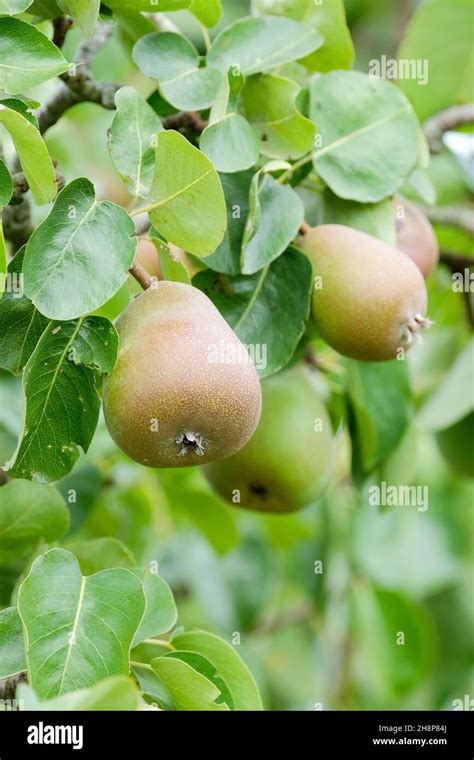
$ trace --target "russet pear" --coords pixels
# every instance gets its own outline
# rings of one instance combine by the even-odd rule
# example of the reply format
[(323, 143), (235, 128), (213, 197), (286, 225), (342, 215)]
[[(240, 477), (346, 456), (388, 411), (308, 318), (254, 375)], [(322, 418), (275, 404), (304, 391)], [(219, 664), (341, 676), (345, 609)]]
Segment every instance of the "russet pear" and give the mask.
[(423, 277), (416, 265), (404, 254), (376, 238), (352, 228), (341, 225), (326, 224), (313, 228), (300, 238), (299, 244), (313, 264), (314, 282), (312, 301), (312, 314), (315, 325), (322, 338), (339, 353), (355, 359), (376, 362), (397, 358), (420, 338), (420, 331), (431, 324), (426, 318), (427, 292)]
[(227, 459), (207, 465), (203, 468), (205, 476), (217, 492), (230, 503), (246, 509), (275, 513), (293, 512), (314, 502), (321, 496), (327, 487), (333, 462), (333, 437), (330, 419), (312, 376), (312, 371), (305, 367), (297, 366), (262, 380), (263, 406), (261, 420), (253, 437), (239, 452)]
[(149, 467), (188, 467), (231, 456), (246, 444), (256, 428), (261, 412), (261, 389), (257, 372), (245, 348), (206, 295), (190, 285), (166, 281), (157, 282), (133, 301), (118, 319), (116, 325), (120, 338), (120, 347), (116, 366), (104, 385), (104, 413), (109, 432), (119, 447), (134, 460)]

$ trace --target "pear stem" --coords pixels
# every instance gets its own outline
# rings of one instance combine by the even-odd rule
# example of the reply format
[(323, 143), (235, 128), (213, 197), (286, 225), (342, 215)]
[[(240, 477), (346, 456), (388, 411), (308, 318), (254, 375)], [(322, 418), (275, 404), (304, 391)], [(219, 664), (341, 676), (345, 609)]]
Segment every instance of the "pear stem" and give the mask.
[(138, 263), (134, 262), (133, 266), (129, 270), (130, 274), (134, 277), (144, 290), (145, 290), (151, 287), (156, 278), (150, 276), (146, 270)]
[(311, 230), (311, 226), (305, 221), (304, 220), (300, 227), (300, 231), (299, 229), (301, 235), (305, 235)]

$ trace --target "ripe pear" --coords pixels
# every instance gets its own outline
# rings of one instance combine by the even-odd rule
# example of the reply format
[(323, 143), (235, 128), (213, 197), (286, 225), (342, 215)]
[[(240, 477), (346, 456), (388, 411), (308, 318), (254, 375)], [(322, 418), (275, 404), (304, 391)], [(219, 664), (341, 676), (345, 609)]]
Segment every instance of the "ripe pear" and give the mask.
[(421, 272), (407, 256), (376, 238), (347, 226), (328, 224), (313, 228), (300, 238), (299, 245), (307, 254), (313, 264), (314, 284), (312, 303), (312, 314), (316, 328), (327, 343), (338, 352), (354, 359), (376, 362), (396, 358), (420, 338), (420, 331), (431, 324), (425, 317), (427, 304), (427, 291)]
[(121, 340), (116, 366), (104, 386), (104, 413), (109, 432), (119, 447), (134, 460), (149, 467), (188, 467), (231, 456), (246, 444), (257, 426), (261, 411), (261, 389), (257, 372), (245, 348), (206, 295), (190, 285), (166, 281), (157, 282), (134, 300), (120, 316), (116, 325)]
[(440, 450), (450, 466), (458, 475), (469, 477), (474, 477), (474, 412), (471, 413), (450, 427), (437, 433), (436, 439)]
[(397, 239), (396, 246), (416, 264), (422, 273), (425, 279), (433, 272), (437, 265), (439, 257), (439, 250), (437, 240), (431, 224), (423, 213), (412, 203), (407, 200), (397, 196), (392, 203), (395, 213)]
[(261, 420), (254, 435), (246, 446), (230, 458), (207, 465), (203, 469), (205, 476), (217, 492), (230, 503), (247, 509), (277, 513), (293, 512), (317, 500), (327, 487), (331, 471), (333, 447), (331, 423), (324, 404), (311, 376), (311, 370), (297, 366), (262, 381), (263, 405)]

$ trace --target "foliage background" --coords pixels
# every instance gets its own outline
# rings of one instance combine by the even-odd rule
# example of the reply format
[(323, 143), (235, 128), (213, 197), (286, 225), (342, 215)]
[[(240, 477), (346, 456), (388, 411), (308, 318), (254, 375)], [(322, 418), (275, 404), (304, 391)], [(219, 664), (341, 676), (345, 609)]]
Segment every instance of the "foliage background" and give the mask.
[[(432, 433), (420, 421), (420, 409), (445, 379), (470, 336), (462, 297), (452, 292), (450, 270), (442, 265), (430, 281), (430, 314), (437, 326), (408, 358), (411, 392), (395, 386), (395, 400), (385, 397), (383, 384), (369, 373), (361, 379), (372, 403), (359, 399), (370, 415), (384, 409), (390, 423), (405, 418), (400, 443), (380, 465), (376, 474), (391, 483), (427, 484), (431, 503), (426, 514), (402, 507), (377, 513), (366, 504), (369, 481), (361, 476), (362, 488), (356, 488), (350, 477), (349, 439), (340, 436), (337, 477), (323, 500), (294, 515), (275, 518), (237, 511), (217, 500), (198, 470), (154, 472), (133, 464), (116, 449), (101, 421), (90, 451), (58, 486), (66, 497), (72, 487), (78, 491), (77, 503), (71, 506), (71, 528), (61, 543), (114, 536), (133, 553), (139, 566), (158, 559), (160, 573), (172, 587), (178, 605), (180, 625), (210, 629), (229, 639), (240, 633), (240, 652), (258, 680), (266, 710), (314, 709), (320, 703), (329, 709), (451, 709), (452, 701), (472, 692), (472, 597), (473, 483), (456, 477), (439, 453)], [(129, 198), (114, 169), (107, 146), (107, 135), (114, 113), (91, 104), (79, 104), (47, 134), (46, 142), (68, 182), (79, 176), (90, 177), (99, 197), (127, 205)], [(415, 4), (410, 0), (346, 0), (346, 11), (357, 54), (355, 68), (366, 71), (370, 59), (394, 56)], [(93, 62), (94, 77), (131, 84), (148, 96), (151, 85), (131, 63), (126, 48), (114, 34)], [(0, 373), (0, 460), (8, 459), (15, 448), (21, 416), (21, 391), (19, 379)], [(438, 192), (438, 204), (472, 202), (460, 169), (446, 149), (431, 159), (428, 173)], [(325, 381), (337, 410), (349, 369), (344, 362), (335, 363), (332, 352), (318, 345), (329, 368)], [(8, 606), (28, 566), (23, 560), (0, 567), (0, 606)], [(468, 253), (471, 244), (449, 227), (436, 228), (444, 247)], [(249, 11), (245, 0), (227, 0), (221, 26)], [(176, 21), (202, 50), (201, 32), (185, 13), (176, 13)], [(74, 29), (68, 36), (64, 54), (70, 59), (79, 35)], [(309, 221), (317, 221), (318, 212), (309, 196), (305, 196)], [(55, 85), (51, 81), (34, 91), (40, 101)], [(395, 633), (405, 631), (408, 645), (395, 646)], [(313, 568), (322, 559), (325, 571), (318, 575)], [(461, 393), (472, 396), (472, 387), (465, 386)], [(457, 403), (450, 394), (444, 404)]]

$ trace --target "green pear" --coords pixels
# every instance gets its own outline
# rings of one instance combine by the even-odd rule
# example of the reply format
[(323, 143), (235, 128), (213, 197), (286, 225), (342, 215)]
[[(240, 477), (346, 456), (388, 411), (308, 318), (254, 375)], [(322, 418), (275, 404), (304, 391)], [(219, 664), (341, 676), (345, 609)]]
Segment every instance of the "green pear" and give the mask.
[(332, 466), (333, 442), (331, 424), (327, 411), (308, 368), (298, 366), (262, 380), (263, 407), (261, 419), (254, 436), (237, 454), (225, 460), (207, 465), (203, 468), (205, 476), (217, 492), (230, 503), (248, 509), (276, 513), (293, 512), (317, 500), (327, 487)]
[(474, 477), (474, 412), (471, 413), (450, 427), (437, 433), (436, 437), (439, 448), (443, 455), (454, 472), (462, 476), (470, 477)]
[(392, 204), (395, 212), (397, 239), (396, 244), (397, 248), (407, 255), (419, 268), (425, 279), (433, 272), (437, 265), (439, 257), (439, 250), (437, 240), (431, 224), (423, 213), (411, 202), (397, 195)]
[(261, 389), (257, 372), (245, 348), (207, 296), (190, 285), (166, 281), (156, 283), (132, 302), (119, 318), (116, 325), (120, 338), (120, 347), (116, 366), (104, 385), (104, 413), (109, 432), (119, 447), (134, 460), (149, 467), (188, 467), (231, 456), (246, 444), (257, 426), (261, 411)]
[(419, 269), (405, 254), (374, 237), (346, 226), (329, 224), (310, 229), (300, 240), (299, 245), (307, 254), (313, 264), (314, 282), (312, 301), (312, 315), (316, 328), (327, 343), (338, 352), (351, 358), (373, 362), (398, 358), (420, 338), (420, 331), (432, 323), (425, 318), (427, 303), (427, 292), (423, 277)]

